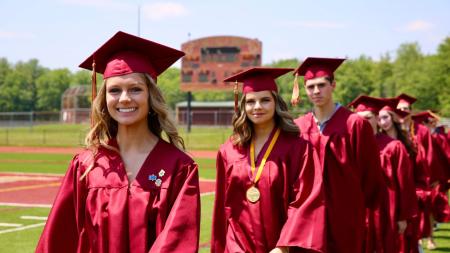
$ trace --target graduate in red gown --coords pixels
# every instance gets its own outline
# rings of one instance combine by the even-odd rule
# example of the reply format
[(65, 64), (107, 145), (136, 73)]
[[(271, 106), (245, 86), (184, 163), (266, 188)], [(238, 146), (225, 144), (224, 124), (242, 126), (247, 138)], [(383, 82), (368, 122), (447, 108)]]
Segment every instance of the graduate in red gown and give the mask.
[[(168, 110), (163, 97), (156, 85), (156, 77), (182, 56), (183, 52), (122, 32), (118, 32), (83, 63), (79, 66), (103, 74), (104, 81), (93, 103), (92, 118), (92, 127), (86, 138), (87, 149), (74, 157), (65, 176), (36, 249), (40, 253), (76, 252), (80, 253), (93, 252), (141, 253), (198, 252), (200, 215), (200, 201), (198, 171), (196, 163), (183, 151), (184, 144), (173, 123), (168, 117)], [(162, 137), (163, 131), (167, 136), (167, 142)], [(97, 90), (93, 80), (93, 91)]]
[(372, 127), (380, 152), (381, 167), (383, 169), (387, 195), (379, 209), (374, 211), (369, 209), (368, 216), (368, 237), (366, 241), (366, 252), (387, 252), (397, 253), (401, 252), (401, 237), (407, 227), (407, 221), (413, 219), (417, 214), (417, 201), (415, 191), (413, 172), (408, 153), (403, 144), (398, 140), (392, 138), (385, 134), (378, 131), (378, 112), (384, 105), (384, 101), (379, 99), (362, 95), (357, 98), (348, 105), (355, 107), (355, 112), (367, 120)]
[[(399, 252), (406, 253), (415, 253), (419, 252), (417, 224), (418, 223), (417, 208), (417, 198), (415, 194), (415, 182), (413, 166), (417, 152), (411, 140), (409, 139), (406, 131), (402, 129), (401, 119), (407, 116), (409, 113), (400, 110), (396, 108), (398, 102), (398, 98), (391, 98), (387, 99), (383, 99), (383, 105), (378, 114), (378, 122), (381, 132), (396, 140), (400, 141), (406, 149), (410, 163), (412, 172), (412, 186), (414, 189), (414, 195), (409, 197), (413, 198), (411, 199), (404, 196), (403, 200), (410, 202), (411, 206), (409, 211), (417, 214), (406, 219), (407, 225), (403, 234), (399, 235), (398, 239), (399, 241)], [(405, 175), (404, 179), (404, 183), (407, 184), (409, 175)], [(405, 224), (399, 223), (399, 228)], [(408, 211), (405, 207), (402, 211)], [(406, 184), (404, 187), (407, 188)]]
[(442, 171), (436, 172), (439, 176), (439, 184), (434, 186), (431, 194), (432, 210), (432, 216), (435, 222), (445, 222), (448, 220), (450, 209), (448, 202), (447, 192), (450, 187), (450, 147), (446, 141), (445, 132), (440, 132), (437, 125), (441, 117), (430, 111), (425, 111), (414, 115), (411, 118), (418, 123), (425, 125), (429, 129), (431, 133), (434, 155), (440, 165), (441, 165)]
[[(417, 234), (419, 239), (430, 237), (432, 233), (431, 218), (431, 194), (433, 186), (438, 183), (440, 171), (442, 170), (435, 156), (430, 132), (427, 127), (412, 120), (411, 115), (412, 104), (417, 100), (413, 97), (406, 94), (402, 94), (396, 97), (400, 100), (399, 101), (396, 108), (408, 113), (410, 113), (403, 120), (402, 124), (407, 133), (409, 138), (414, 145), (417, 151), (413, 165), (415, 178), (416, 192), (418, 199), (418, 211), (419, 219), (417, 227)], [(434, 244), (431, 240), (430, 246), (432, 249)]]
[(299, 137), (299, 130), (288, 111), (287, 106), (278, 93), (275, 78), (293, 69), (262, 68), (252, 68), (224, 80), (236, 83), (235, 92), (235, 101), (237, 106), (237, 82), (243, 82), (243, 95), (233, 120), (233, 133), (230, 139), (221, 146), (217, 156), (216, 194), (213, 219), (211, 251), (215, 253), (232, 252), (264, 253), (299, 252), (324, 252), (324, 208), (322, 172), (315, 164), (317, 157), (311, 145)]
[[(332, 96), (334, 90), (336, 86), (333, 73), (345, 59), (313, 58), (307, 58), (295, 72), (298, 75), (304, 76), (304, 88), (309, 99), (314, 105), (313, 111), (295, 120), (300, 129), (302, 137), (312, 142), (318, 152), (324, 176), (325, 202), (326, 208), (326, 221), (322, 226), (326, 226), (327, 252), (340, 253), (359, 253), (363, 251), (364, 234), (365, 230), (365, 208), (376, 208), (380, 201), (381, 193), (378, 187), (383, 184), (382, 173), (379, 158), (379, 152), (371, 126), (368, 122), (344, 107), (334, 102)], [(294, 86), (292, 103), (296, 104), (298, 97), (298, 87)]]

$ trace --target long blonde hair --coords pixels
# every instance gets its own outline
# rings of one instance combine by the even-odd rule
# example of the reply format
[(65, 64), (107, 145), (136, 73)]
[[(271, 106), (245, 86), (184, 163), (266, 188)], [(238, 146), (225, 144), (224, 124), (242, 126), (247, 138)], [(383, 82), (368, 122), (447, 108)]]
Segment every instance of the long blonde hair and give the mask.
[[(233, 117), (232, 123), (233, 125), (233, 133), (231, 139), (233, 145), (237, 145), (241, 147), (249, 144), (252, 138), (254, 133), (253, 124), (248, 118), (245, 112), (245, 104), (246, 98), (244, 94), (241, 99), (240, 103), (239, 110)], [(275, 101), (275, 125), (285, 132), (294, 135), (299, 135), (300, 131), (298, 127), (294, 122), (292, 115), (289, 113), (287, 105), (279, 94), (274, 91), (270, 91)]]
[[(100, 147), (103, 147), (112, 150), (118, 151), (117, 149), (109, 145), (108, 146), (108, 141), (116, 137), (118, 129), (118, 123), (112, 118), (107, 109), (106, 100), (106, 87), (107, 79), (105, 79), (93, 104), (92, 113), (92, 127), (85, 139), (85, 146), (92, 151), (92, 163), (83, 175), (82, 178), (94, 167), (96, 156)], [(184, 141), (178, 133), (176, 126), (170, 116), (168, 107), (162, 94), (155, 81), (147, 74), (142, 74), (147, 85), (149, 93), (148, 101), (149, 107), (149, 111), (147, 120), (149, 130), (154, 134), (160, 138), (162, 138), (162, 132), (165, 133), (170, 143), (174, 145), (179, 149), (184, 151), (185, 149)]]

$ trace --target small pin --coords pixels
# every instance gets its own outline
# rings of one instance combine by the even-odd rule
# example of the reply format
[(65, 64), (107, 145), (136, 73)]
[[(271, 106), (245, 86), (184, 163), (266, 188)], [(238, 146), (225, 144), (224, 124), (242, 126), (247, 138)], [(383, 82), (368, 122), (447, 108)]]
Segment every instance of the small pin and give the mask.
[(159, 173), (159, 177), (163, 177), (165, 174), (165, 172), (162, 168)]
[(155, 185), (159, 187), (161, 186), (162, 182), (162, 180), (161, 179), (157, 179), (155, 182)]
[(157, 176), (153, 174), (151, 174), (150, 176), (149, 174), (148, 180), (153, 181), (155, 181), (157, 178)]

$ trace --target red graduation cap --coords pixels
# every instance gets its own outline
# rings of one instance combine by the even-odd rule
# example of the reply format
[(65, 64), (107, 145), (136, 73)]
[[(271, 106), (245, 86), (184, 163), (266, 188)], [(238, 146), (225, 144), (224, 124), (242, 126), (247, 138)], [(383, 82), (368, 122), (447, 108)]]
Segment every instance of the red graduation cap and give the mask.
[[(238, 73), (223, 80), (225, 82), (234, 82), (237, 84), (238, 82), (243, 83), (243, 94), (250, 92), (255, 92), (267, 90), (272, 91), (278, 92), (277, 83), (276, 85), (275, 79), (280, 76), (284, 74), (293, 70), (292, 68), (274, 68), (254, 67)], [(237, 111), (237, 85), (235, 85), (235, 111)]]
[(426, 122), (427, 123), (434, 120), (435, 121), (439, 121), (440, 119), (440, 117), (432, 112), (428, 110), (427, 111), (421, 112), (416, 114), (412, 116), (412, 119), (417, 122), (420, 123)]
[(297, 80), (298, 76), (304, 76), (304, 83), (308, 80), (320, 77), (327, 77), (334, 78), (334, 71), (347, 59), (341, 58), (326, 58), (312, 57), (308, 57), (294, 72), (295, 77), (293, 91), (291, 101), (292, 104), (295, 105), (298, 103), (299, 93), (298, 82)]
[(327, 76), (333, 78), (335, 70), (347, 59), (341, 58), (327, 58), (309, 57), (295, 70), (295, 74), (302, 76), (304, 76), (305, 82), (308, 80), (320, 77), (325, 77)]
[[(164, 71), (185, 54), (183, 52), (130, 34), (119, 31), (83, 62), (79, 67), (94, 71), (103, 74), (104, 78), (129, 74), (132, 73), (146, 73), (156, 80), (157, 76)], [(95, 62), (95, 70), (93, 65)]]
[(380, 111), (388, 111), (392, 112), (396, 114), (401, 118), (403, 118), (410, 114), (408, 112), (397, 109), (396, 107), (399, 102), (399, 98), (380, 98), (380, 101), (381, 99), (383, 105)]
[(348, 107), (352, 107), (355, 108), (355, 112), (357, 112), (370, 111), (374, 113), (378, 113), (378, 112), (382, 106), (382, 102), (381, 100), (377, 98), (364, 95), (361, 95), (348, 104)]
[(404, 93), (401, 94), (396, 97), (397, 98), (399, 99), (398, 104), (401, 103), (406, 103), (410, 105), (414, 103), (417, 99), (416, 98), (411, 96)]

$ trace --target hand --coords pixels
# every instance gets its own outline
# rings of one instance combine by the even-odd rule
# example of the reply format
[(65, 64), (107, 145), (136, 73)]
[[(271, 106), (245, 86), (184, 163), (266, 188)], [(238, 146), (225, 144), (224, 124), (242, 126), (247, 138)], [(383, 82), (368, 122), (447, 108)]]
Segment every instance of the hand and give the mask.
[(440, 181), (433, 181), (435, 182), (431, 183), (431, 187), (433, 188), (440, 183), (438, 182)]
[(403, 234), (407, 227), (407, 223), (406, 220), (402, 220), (397, 222), (398, 226), (398, 232), (399, 234)]
[(289, 248), (287, 247), (277, 247), (275, 248), (268, 253), (289, 253)]

